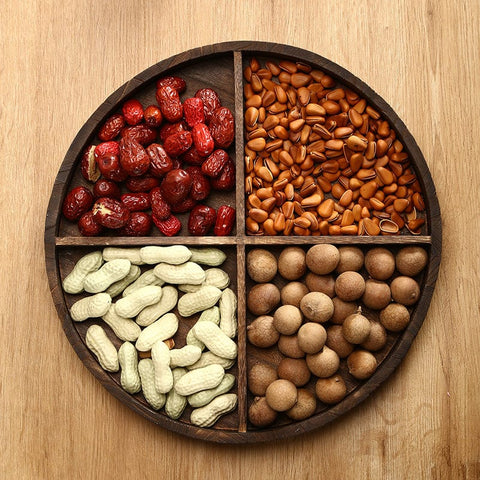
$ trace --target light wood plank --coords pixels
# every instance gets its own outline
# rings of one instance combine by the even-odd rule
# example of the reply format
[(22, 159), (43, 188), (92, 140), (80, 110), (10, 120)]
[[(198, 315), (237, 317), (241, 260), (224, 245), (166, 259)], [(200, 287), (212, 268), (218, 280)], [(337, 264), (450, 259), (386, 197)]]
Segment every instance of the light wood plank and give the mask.
[[(480, 374), (478, 305), (480, 244), (476, 230), (480, 148), (474, 134), (480, 130), (480, 67), (478, 62), (480, 9), (478, 1), (453, 2), (421, 0), (323, 3), (306, 1), (218, 2), (212, 0), (118, 1), (4, 1), (0, 14), (0, 43), (2, 50), (0, 113), (0, 192), (1, 300), (0, 334), (4, 344), (0, 354), (1, 470), (3, 478), (148, 478), (157, 473), (165, 478), (317, 478), (321, 475), (331, 478), (478, 478), (480, 474), (480, 410), (477, 383)], [(48, 290), (43, 253), (43, 226), (50, 190), (64, 155), (79, 128), (108, 95), (133, 76), (162, 59), (191, 48), (221, 41), (248, 39), (287, 43), (321, 54), (350, 70), (386, 99), (413, 133), (425, 156), (437, 188), (444, 225), (444, 253), (437, 286), (427, 319), (401, 367), (370, 399), (338, 421), (318, 431), (288, 441), (245, 448), (213, 445), (184, 438), (150, 424), (109, 395), (79, 361), (62, 331)]]

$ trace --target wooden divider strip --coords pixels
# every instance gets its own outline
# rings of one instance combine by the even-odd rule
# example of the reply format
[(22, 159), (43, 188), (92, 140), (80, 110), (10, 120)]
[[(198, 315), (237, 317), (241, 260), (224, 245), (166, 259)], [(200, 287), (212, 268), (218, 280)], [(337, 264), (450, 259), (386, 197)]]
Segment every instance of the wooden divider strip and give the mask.
[(395, 244), (402, 245), (409, 245), (432, 244), (432, 236), (385, 235), (387, 236), (245, 236), (244, 243), (248, 245), (290, 245), (313, 244), (328, 243), (326, 244), (366, 246), (372, 245), (391, 245)]
[(246, 347), (246, 301), (245, 278), (245, 249), (244, 245), (245, 235), (245, 207), (244, 184), (244, 136), (243, 109), (242, 52), (234, 50), (235, 111), (236, 173), (236, 203), (237, 233), (236, 237), (237, 245), (237, 290), (238, 306), (237, 310), (238, 332), (237, 338), (238, 348), (237, 364), (238, 368), (238, 432), (246, 432), (247, 426), (247, 370)]

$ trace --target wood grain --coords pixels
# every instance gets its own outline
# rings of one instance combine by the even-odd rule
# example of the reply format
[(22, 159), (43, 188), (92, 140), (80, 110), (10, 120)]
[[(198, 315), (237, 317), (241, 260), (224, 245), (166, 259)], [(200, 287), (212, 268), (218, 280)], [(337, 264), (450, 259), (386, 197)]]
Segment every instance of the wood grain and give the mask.
[[(320, 471), (334, 478), (477, 478), (480, 474), (480, 410), (475, 379), (480, 375), (478, 340), (479, 240), (473, 228), (478, 197), (480, 147), (471, 136), (480, 126), (478, 118), (480, 75), (478, 63), (479, 37), (475, 33), (480, 16), (479, 2), (406, 1), (394, 6), (391, 2), (336, 2), (335, 7), (320, 9), (318, 2), (261, 2), (165, 1), (154, 7), (147, 1), (85, 2), (15, 2), (7, 0), (2, 8), (0, 38), (3, 49), (0, 150), (2, 258), (1, 334), (4, 341), (0, 362), (1, 394), (1, 471), (4, 478), (146, 477), (158, 473), (166, 477), (263, 478), (281, 475), (291, 478), (317, 478)], [(55, 175), (71, 142), (83, 123), (111, 92), (149, 66), (176, 53), (201, 45), (246, 39), (288, 43), (321, 54), (351, 71), (384, 97), (404, 121), (422, 149), (436, 185), (442, 211), (444, 239), (444, 255), (431, 308), (422, 329), (401, 366), (373, 397), (332, 425), (296, 439), (253, 447), (220, 447), (182, 437), (159, 428), (130, 411), (107, 392), (82, 365), (62, 332), (47, 286), (42, 241), (45, 212)]]

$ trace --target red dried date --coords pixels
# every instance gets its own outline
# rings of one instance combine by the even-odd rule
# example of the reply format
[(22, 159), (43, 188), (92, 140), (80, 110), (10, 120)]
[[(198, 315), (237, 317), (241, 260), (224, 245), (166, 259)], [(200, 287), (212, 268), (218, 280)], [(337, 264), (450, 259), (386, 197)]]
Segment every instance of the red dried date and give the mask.
[(214, 147), (214, 141), (208, 127), (204, 123), (199, 123), (194, 126), (192, 130), (192, 135), (194, 144), (196, 149), (200, 155), (206, 156), (210, 155), (213, 151)]
[(229, 159), (228, 153), (221, 149), (217, 149), (208, 157), (202, 165), (201, 169), (203, 174), (213, 178), (218, 177)]
[(222, 205), (218, 210), (215, 224), (214, 229), (214, 235), (219, 236), (223, 236), (230, 235), (233, 229), (235, 220), (235, 209), (230, 206), (226, 205)]
[(192, 186), (192, 179), (186, 171), (182, 169), (175, 169), (167, 173), (161, 185), (161, 191), (164, 199), (171, 205), (179, 202), (186, 198)]
[(192, 145), (192, 135), (190, 131), (184, 131), (168, 136), (164, 142), (164, 149), (170, 156), (177, 157), (187, 151)]
[(219, 176), (210, 180), (211, 185), (212, 189), (222, 191), (228, 191), (233, 189), (235, 185), (235, 165), (232, 159), (230, 157), (221, 172)]
[(119, 182), (123, 181), (127, 178), (128, 174), (122, 169), (118, 155), (114, 154), (109, 154), (107, 153), (98, 158), (97, 161), (98, 166), (104, 178), (115, 182)]
[(158, 178), (148, 175), (140, 177), (128, 177), (125, 183), (127, 189), (132, 192), (148, 192), (152, 189), (160, 185)]
[(130, 211), (119, 201), (108, 197), (104, 197), (97, 200), (93, 206), (92, 211), (94, 221), (107, 228), (116, 229), (123, 227), (127, 222), (130, 216)]
[(96, 182), (100, 177), (101, 173), (96, 162), (94, 153), (96, 146), (92, 145), (86, 148), (82, 156), (81, 163), (81, 172), (83, 177), (88, 181), (92, 182)]
[(130, 125), (136, 125), (140, 123), (144, 117), (144, 113), (143, 108), (141, 104), (138, 100), (134, 99), (130, 99), (123, 104), (122, 111), (124, 117), (126, 122)]
[(170, 216), (171, 212), (170, 206), (165, 200), (162, 195), (161, 190), (158, 186), (150, 191), (150, 200), (152, 212), (153, 216), (160, 220), (166, 220)]
[(186, 82), (182, 78), (174, 76), (168, 76), (162, 78), (158, 80), (156, 84), (156, 88), (158, 89), (166, 85), (168, 85), (176, 90), (177, 90), (178, 93), (182, 93), (186, 88)]
[(145, 236), (149, 235), (152, 227), (152, 221), (151, 216), (144, 212), (132, 212), (129, 219), (125, 225), (119, 231), (119, 235), (132, 236)]
[(119, 135), (121, 131), (125, 126), (125, 118), (120, 114), (114, 114), (106, 120), (104, 124), (101, 128), (97, 136), (100, 140), (104, 142), (112, 140)]
[(188, 196), (188, 197), (177, 203), (171, 205), (171, 212), (176, 213), (185, 213), (191, 211), (192, 209), (197, 203), (192, 197)]
[(210, 193), (211, 188), (210, 183), (207, 177), (203, 175), (201, 168), (197, 166), (186, 167), (186, 170), (192, 178), (192, 186), (190, 192), (190, 197), (195, 200), (198, 201), (204, 200)]
[(185, 152), (181, 157), (183, 161), (192, 165), (200, 165), (205, 161), (205, 157), (201, 156), (195, 148), (193, 145), (187, 152)]
[(81, 235), (86, 236), (95, 236), (99, 235), (103, 232), (104, 228), (93, 219), (93, 215), (92, 211), (88, 211), (81, 216), (78, 222), (78, 227)]
[(150, 159), (142, 145), (131, 137), (123, 137), (119, 144), (120, 150), (120, 163), (125, 172), (131, 176), (140, 176), (146, 173), (150, 166)]
[(157, 131), (146, 125), (142, 124), (140, 125), (125, 127), (121, 132), (121, 137), (124, 138), (128, 137), (135, 140), (142, 145), (148, 145), (155, 141), (157, 137)]
[(150, 173), (157, 177), (163, 177), (168, 171), (172, 170), (173, 166), (171, 158), (170, 158), (162, 145), (154, 143), (150, 145), (145, 149), (150, 159)]
[(176, 217), (174, 215), (170, 215), (166, 220), (161, 220), (152, 215), (152, 218), (154, 223), (161, 233), (168, 237), (176, 235), (180, 231), (182, 226), (180, 220)]
[(71, 221), (76, 221), (85, 213), (89, 210), (93, 202), (93, 195), (88, 189), (80, 185), (79, 187), (73, 188), (65, 197), (62, 207), (62, 212), (65, 217), (66, 218)]
[(213, 226), (215, 224), (216, 214), (215, 210), (211, 207), (206, 205), (197, 205), (191, 210), (188, 222), (188, 228), (189, 232), (193, 235), (198, 236), (206, 235)]
[(145, 109), (144, 114), (145, 122), (147, 126), (154, 128), (158, 128), (161, 124), (163, 119), (160, 108), (155, 105), (150, 105)]
[(163, 116), (167, 121), (172, 122), (177, 122), (182, 118), (183, 114), (183, 107), (179, 95), (178, 91), (173, 88), (169, 85), (164, 85), (157, 90), (156, 95), (157, 102), (161, 110)]
[(227, 148), (232, 144), (234, 137), (234, 119), (230, 110), (224, 106), (215, 110), (212, 115), (209, 124), (210, 132), (217, 146), (221, 148)]
[(221, 107), (221, 103), (219, 98), (216, 92), (212, 89), (208, 88), (204, 88), (197, 91), (195, 97), (199, 98), (202, 100), (204, 107), (205, 122), (208, 124), (213, 113), (217, 109)]
[(187, 131), (187, 126), (185, 122), (184, 121), (180, 121), (180, 122), (164, 124), (160, 129), (159, 134), (161, 141), (164, 142), (169, 136), (183, 131)]
[(106, 197), (116, 198), (120, 198), (121, 193), (119, 186), (114, 182), (109, 180), (103, 179), (99, 179), (95, 184), (93, 188), (93, 194), (95, 198)]
[(119, 146), (117, 142), (113, 141), (107, 141), (109, 142), (105, 142), (101, 143), (95, 147), (94, 153), (95, 159), (97, 159), (104, 155), (108, 154), (113, 155), (119, 155)]
[(182, 167), (182, 163), (180, 159), (178, 158), (173, 158), (172, 161), (172, 170), (177, 169), (183, 168)]
[(205, 123), (205, 117), (202, 99), (195, 97), (191, 98), (187, 98), (183, 103), (184, 115), (186, 121), (189, 126), (192, 127), (199, 123)]
[(150, 197), (148, 193), (143, 193), (128, 193), (121, 195), (120, 200), (130, 212), (141, 211), (146, 210), (150, 208)]

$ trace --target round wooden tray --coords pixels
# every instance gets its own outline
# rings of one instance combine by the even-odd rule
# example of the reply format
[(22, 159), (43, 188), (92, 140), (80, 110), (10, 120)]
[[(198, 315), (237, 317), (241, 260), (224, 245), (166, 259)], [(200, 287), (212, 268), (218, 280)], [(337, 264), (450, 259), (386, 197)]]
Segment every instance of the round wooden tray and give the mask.
[[(365, 399), (393, 372), (407, 352), (426, 315), (436, 281), (441, 255), (441, 222), (439, 206), (431, 176), (422, 154), (414, 139), (392, 108), (367, 85), (343, 68), (316, 54), (286, 45), (258, 42), (229, 42), (194, 49), (160, 62), (141, 73), (114, 92), (93, 114), (78, 133), (67, 152), (54, 184), (46, 217), (45, 236), (46, 265), (52, 296), (65, 333), (81, 360), (109, 392), (144, 417), (168, 429), (196, 438), (222, 443), (242, 443), (257, 442), (291, 437), (317, 428), (344, 414)], [(359, 93), (388, 121), (407, 151), (422, 187), (426, 205), (426, 223), (420, 236), (408, 235), (369, 237), (360, 236), (288, 237), (247, 236), (245, 230), (243, 95), (243, 69), (252, 57), (265, 61), (286, 59), (304, 62), (327, 73), (345, 86)], [(429, 264), (417, 279), (421, 286), (421, 297), (413, 309), (409, 326), (400, 334), (389, 334), (387, 346), (377, 356), (379, 366), (375, 374), (365, 382), (347, 381), (348, 394), (340, 404), (329, 407), (320, 403), (314, 416), (301, 422), (291, 422), (282, 417), (268, 429), (257, 429), (248, 423), (246, 413), (253, 397), (248, 393), (246, 375), (248, 364), (257, 359), (274, 361), (274, 352), (254, 348), (246, 343), (246, 326), (250, 319), (246, 310), (245, 293), (250, 284), (245, 272), (245, 253), (254, 246), (268, 245), (274, 252), (287, 245), (309, 246), (318, 243), (331, 243), (337, 245), (355, 245), (365, 250), (372, 246), (384, 245), (393, 250), (408, 244), (420, 245), (429, 252)], [(238, 360), (232, 371), (238, 378), (234, 390), (238, 395), (238, 409), (224, 417), (211, 428), (199, 428), (189, 423), (189, 409), (176, 421), (150, 408), (141, 394), (130, 395), (121, 388), (118, 374), (109, 374), (102, 369), (84, 343), (85, 333), (92, 320), (80, 323), (72, 322), (68, 308), (80, 297), (66, 294), (61, 289), (62, 281), (78, 259), (86, 253), (107, 246), (171, 245), (180, 244), (195, 246), (219, 246), (227, 252), (229, 258), (224, 266), (233, 280), (232, 287), (238, 294)], [(236, 123), (235, 143), (228, 152), (236, 161), (236, 192), (215, 194), (207, 202), (215, 208), (224, 203), (235, 205), (237, 210), (236, 229), (230, 237), (191, 237), (184, 228), (177, 237), (167, 238), (158, 233), (148, 237), (80, 237), (76, 225), (62, 219), (61, 210), (63, 198), (72, 186), (87, 185), (79, 171), (79, 163), (83, 149), (95, 141), (95, 134), (99, 126), (129, 98), (136, 97), (145, 105), (154, 102), (155, 80), (168, 74), (179, 75), (187, 81), (187, 90), (181, 98), (191, 96), (200, 88), (211, 87), (217, 91), (223, 104), (234, 112)], [(193, 322), (182, 322), (177, 336), (182, 339)], [(121, 343), (105, 325), (109, 335), (118, 347)]]

